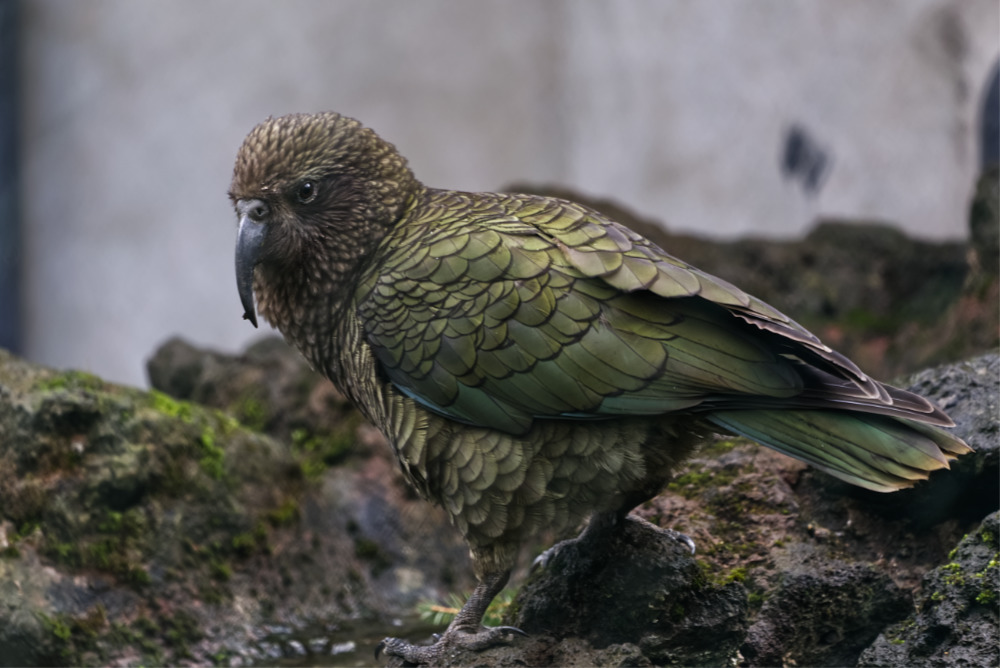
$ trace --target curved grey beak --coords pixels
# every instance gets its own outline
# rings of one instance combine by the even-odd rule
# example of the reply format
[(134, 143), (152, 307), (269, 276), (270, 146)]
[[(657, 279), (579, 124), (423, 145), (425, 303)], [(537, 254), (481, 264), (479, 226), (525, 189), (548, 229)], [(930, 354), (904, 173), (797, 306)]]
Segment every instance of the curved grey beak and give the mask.
[(235, 256), (237, 286), (244, 312), (243, 318), (250, 321), (256, 329), (257, 323), (253, 292), (253, 279), (254, 269), (259, 260), (260, 253), (267, 230), (265, 223), (267, 212), (267, 205), (259, 200), (240, 200), (235, 204), (240, 217)]

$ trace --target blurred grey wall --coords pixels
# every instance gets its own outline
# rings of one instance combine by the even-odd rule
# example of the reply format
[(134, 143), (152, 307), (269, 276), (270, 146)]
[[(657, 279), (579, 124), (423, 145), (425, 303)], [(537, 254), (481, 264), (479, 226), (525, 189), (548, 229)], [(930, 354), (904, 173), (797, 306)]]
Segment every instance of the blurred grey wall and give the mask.
[(17, 352), (21, 352), (21, 315), (21, 221), (19, 211), (18, 117), (19, 63), (18, 53), (19, 39), (19, 2), (15, 0), (0, 0), (0, 347)]
[(24, 349), (30, 358), (55, 366), (87, 369), (114, 380), (144, 385), (144, 361), (159, 343), (174, 333), (223, 350), (236, 350), (258, 333), (241, 320), (232, 267), (235, 220), (226, 197), (234, 154), (247, 131), (265, 116), (329, 108), (357, 117), (396, 144), (430, 186), (494, 190), (514, 181), (562, 184), (599, 196), (610, 196), (673, 228), (715, 236), (803, 234), (819, 215), (887, 220), (925, 238), (958, 238), (965, 235), (966, 209), (979, 158), (977, 123), (982, 86), (997, 55), (1000, 11), (995, 0), (844, 0), (826, 3), (785, 0), (721, 3), (573, 0), (442, 0), (236, 1), (206, 0), (27, 0), (21, 11), (21, 203), (23, 215)]

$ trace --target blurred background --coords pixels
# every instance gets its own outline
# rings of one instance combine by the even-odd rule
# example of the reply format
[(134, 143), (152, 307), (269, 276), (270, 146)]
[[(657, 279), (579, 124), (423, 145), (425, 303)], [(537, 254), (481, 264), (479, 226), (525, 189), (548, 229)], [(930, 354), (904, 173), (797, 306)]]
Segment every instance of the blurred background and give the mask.
[(788, 239), (801, 237), (821, 218), (883, 220), (920, 239), (958, 241), (967, 237), (970, 196), (983, 164), (997, 159), (996, 63), (1000, 49), (1000, 9), (996, 0), (846, 0), (824, 3), (782, 0), (731, 3), (490, 0), (468, 3), (446, 0), (233, 1), (211, 0), (0, 0), (0, 345), (46, 365), (87, 370), (117, 382), (146, 385), (144, 362), (163, 341), (174, 335), (224, 351), (236, 351), (261, 333), (242, 321), (232, 266), (236, 221), (226, 195), (236, 150), (252, 126), (269, 115), (332, 109), (357, 118), (397, 145), (425, 184), (458, 189), (498, 190), (512, 183), (559, 186), (620, 203), (674, 231), (727, 240), (748, 236)]

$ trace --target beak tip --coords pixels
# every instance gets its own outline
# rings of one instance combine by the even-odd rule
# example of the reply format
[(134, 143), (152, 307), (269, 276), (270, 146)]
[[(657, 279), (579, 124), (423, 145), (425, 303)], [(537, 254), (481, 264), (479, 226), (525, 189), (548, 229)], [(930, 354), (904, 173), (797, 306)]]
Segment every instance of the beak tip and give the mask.
[(241, 302), (244, 309), (243, 319), (248, 320), (256, 329), (258, 326), (253, 294), (254, 269), (256, 265), (266, 233), (266, 226), (261, 222), (254, 222), (245, 215), (241, 215), (238, 230), (235, 257), (235, 263), (237, 286)]

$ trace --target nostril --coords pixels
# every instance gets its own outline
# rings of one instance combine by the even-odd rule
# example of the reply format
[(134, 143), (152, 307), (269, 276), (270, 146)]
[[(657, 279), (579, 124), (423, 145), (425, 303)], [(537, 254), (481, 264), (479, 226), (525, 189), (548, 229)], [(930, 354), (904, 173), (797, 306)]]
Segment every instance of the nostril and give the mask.
[(257, 199), (247, 199), (238, 201), (237, 206), (240, 215), (245, 216), (256, 222), (262, 222), (269, 214), (269, 207), (264, 201)]
[(250, 209), (248, 213), (253, 220), (258, 221), (266, 217), (268, 213), (268, 207), (263, 202), (257, 201)]

